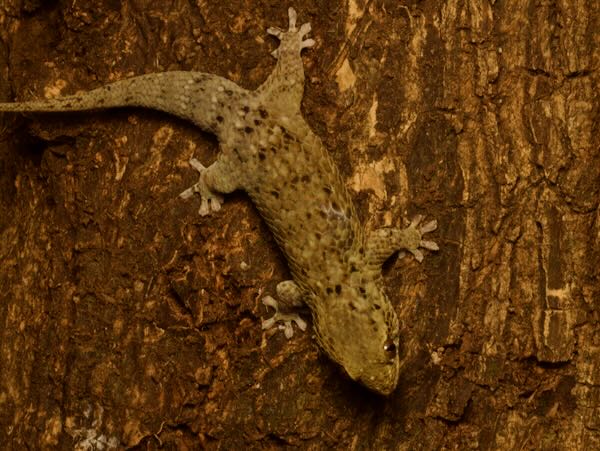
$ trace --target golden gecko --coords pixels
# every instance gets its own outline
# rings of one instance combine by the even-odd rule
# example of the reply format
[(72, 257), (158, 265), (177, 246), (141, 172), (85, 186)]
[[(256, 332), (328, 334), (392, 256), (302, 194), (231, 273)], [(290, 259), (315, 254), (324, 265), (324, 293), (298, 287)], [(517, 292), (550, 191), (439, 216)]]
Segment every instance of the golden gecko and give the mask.
[[(422, 239), (422, 235), (437, 228), (434, 220), (420, 227), (418, 218), (407, 228), (382, 228), (366, 234), (358, 218), (348, 191), (334, 163), (321, 142), (303, 119), (300, 108), (304, 87), (304, 77), (301, 50), (314, 44), (313, 39), (304, 39), (311, 29), (308, 23), (296, 28), (296, 12), (289, 7), (289, 29), (270, 28), (266, 31), (280, 40), (279, 48), (272, 53), (277, 59), (276, 67), (266, 81), (255, 91), (248, 91), (227, 79), (208, 73), (177, 71), (143, 75), (120, 81), (84, 93), (42, 101), (0, 104), (0, 111), (77, 111), (129, 106), (146, 107), (164, 111), (188, 120), (217, 136), (221, 150), (215, 162), (206, 168), (195, 158), (189, 161), (200, 174), (198, 183), (180, 194), (185, 199), (197, 192), (201, 197), (200, 214), (205, 215), (220, 208), (223, 194), (240, 189), (246, 191), (268, 225), (287, 259), (293, 280), (281, 282), (277, 287), (278, 299), (289, 307), (304, 303), (311, 309), (317, 340), (326, 353), (343, 367), (350, 377), (379, 393), (387, 395), (396, 388), (399, 372), (399, 323), (395, 310), (382, 289), (381, 264), (394, 252), (401, 249), (409, 250), (419, 261), (424, 257), (418, 247), (436, 250), (437, 244)], [(268, 296), (262, 302), (277, 309), (274, 317), (262, 323), (264, 329), (282, 320), (287, 337), (291, 336), (293, 320), (304, 329), (305, 323), (295, 315), (280, 312), (276, 300)]]

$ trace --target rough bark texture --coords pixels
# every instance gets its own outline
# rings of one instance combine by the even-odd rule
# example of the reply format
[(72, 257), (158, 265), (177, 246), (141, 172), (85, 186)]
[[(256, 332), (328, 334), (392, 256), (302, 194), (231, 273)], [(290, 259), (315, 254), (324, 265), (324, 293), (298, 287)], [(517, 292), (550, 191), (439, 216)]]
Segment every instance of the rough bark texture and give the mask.
[[(244, 194), (229, 195), (223, 211), (203, 219), (195, 213), (200, 201), (182, 201), (176, 195), (196, 180), (186, 162), (192, 154), (209, 163), (218, 151), (215, 139), (184, 122), (156, 112), (132, 109), (84, 114), (9, 116), (0, 117), (0, 441), (5, 449), (198, 449), (252, 449), (294, 446), (310, 448), (431, 450), (436, 449), (600, 449), (600, 170), (598, 90), (600, 7), (596, 0), (311, 1), (295, 4), (301, 22), (311, 21), (318, 45), (305, 53), (307, 78), (303, 112), (333, 154), (355, 196), (359, 212), (369, 227), (400, 223), (419, 211), (440, 221), (435, 238), (442, 250), (419, 264), (410, 258), (390, 260), (385, 273), (387, 290), (403, 322), (404, 365), (398, 390), (385, 400), (350, 382), (316, 347), (309, 331), (287, 342), (281, 333), (261, 332), (260, 320), (269, 315), (259, 299), (288, 276), (286, 264), (254, 208)], [(288, 5), (277, 1), (98, 0), (93, 2), (4, 0), (0, 6), (0, 99), (25, 100), (85, 90), (132, 75), (174, 69), (209, 71), (229, 78), (249, 89), (260, 85), (275, 63), (268, 53), (277, 45), (264, 31), (269, 25), (285, 26)]]

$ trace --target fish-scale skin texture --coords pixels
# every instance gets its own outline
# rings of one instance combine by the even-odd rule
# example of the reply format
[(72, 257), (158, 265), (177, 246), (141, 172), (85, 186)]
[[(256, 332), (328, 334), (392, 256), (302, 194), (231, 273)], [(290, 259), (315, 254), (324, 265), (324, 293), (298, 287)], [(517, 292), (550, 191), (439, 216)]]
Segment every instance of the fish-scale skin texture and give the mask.
[[(277, 290), (279, 298), (286, 305), (307, 304), (311, 310), (317, 339), (328, 355), (342, 366), (350, 376), (378, 393), (389, 394), (396, 388), (399, 370), (399, 329), (398, 318), (382, 287), (381, 263), (396, 250), (406, 249), (422, 260), (421, 248), (438, 249), (434, 242), (421, 240), (423, 234), (435, 229), (435, 221), (419, 228), (419, 218), (405, 229), (381, 228), (366, 236), (356, 213), (350, 196), (330, 155), (302, 117), (300, 110), (304, 83), (303, 65), (300, 56), (302, 49), (314, 45), (313, 39), (303, 39), (310, 30), (309, 23), (296, 28), (296, 12), (289, 8), (289, 30), (271, 28), (267, 31), (280, 39), (280, 46), (273, 54), (277, 59), (277, 65), (267, 80), (256, 91), (249, 91), (224, 78), (208, 73), (176, 71), (144, 75), (120, 81), (78, 95), (33, 102), (0, 104), (0, 111), (77, 111), (126, 106), (141, 106), (164, 111), (185, 119), (218, 136), (221, 151), (214, 163), (207, 168), (193, 158), (190, 164), (201, 173), (198, 183), (181, 194), (184, 199), (198, 192), (201, 196), (200, 214), (219, 210), (223, 194), (239, 189), (246, 191), (270, 228), (287, 259), (293, 279), (280, 283)], [(263, 323), (268, 327), (281, 320), (286, 323), (286, 335), (291, 335), (291, 320), (304, 325), (296, 316), (279, 312), (276, 300), (270, 297), (264, 302), (278, 309), (275, 316)]]

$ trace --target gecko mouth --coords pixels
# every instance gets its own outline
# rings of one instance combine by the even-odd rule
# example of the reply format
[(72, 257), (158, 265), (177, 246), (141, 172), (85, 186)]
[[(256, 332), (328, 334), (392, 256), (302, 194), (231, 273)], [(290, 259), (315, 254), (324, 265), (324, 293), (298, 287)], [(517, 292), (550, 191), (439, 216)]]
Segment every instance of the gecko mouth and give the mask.
[(376, 376), (371, 376), (363, 374), (355, 377), (350, 376), (354, 381), (358, 382), (370, 390), (380, 395), (387, 396), (391, 394), (395, 389), (397, 385), (399, 376), (398, 372), (387, 368)]
[(374, 379), (366, 380), (362, 378), (359, 378), (355, 380), (370, 390), (380, 395), (386, 396), (392, 393), (396, 387), (396, 384), (385, 384), (377, 383)]

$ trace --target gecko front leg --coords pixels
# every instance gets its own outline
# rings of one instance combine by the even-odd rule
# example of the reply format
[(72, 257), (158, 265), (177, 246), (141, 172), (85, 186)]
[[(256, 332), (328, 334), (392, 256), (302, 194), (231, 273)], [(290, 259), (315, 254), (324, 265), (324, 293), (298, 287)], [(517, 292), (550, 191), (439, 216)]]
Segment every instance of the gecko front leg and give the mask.
[[(265, 296), (262, 301), (265, 306), (275, 308), (275, 313), (273, 316), (262, 323), (262, 330), (269, 329), (279, 322), (284, 323), (279, 326), (284, 330), (285, 337), (289, 339), (293, 336), (293, 328), (292, 324), (294, 321), (302, 331), (306, 330), (307, 324), (297, 313), (286, 313), (280, 311), (280, 303), (271, 296)], [(304, 305), (303, 298), (304, 296), (301, 290), (295, 282), (291, 280), (287, 280), (279, 283), (276, 288), (278, 297), (282, 304), (287, 308), (299, 307)]]
[(315, 44), (315, 40), (305, 37), (311, 30), (311, 23), (304, 23), (301, 27), (296, 27), (297, 14), (293, 8), (288, 8), (289, 22), (288, 30), (283, 30), (277, 27), (269, 27), (266, 32), (280, 40), (279, 47), (271, 54), (278, 60), (275, 69), (260, 87), (256, 91), (257, 95), (262, 97), (265, 102), (282, 111), (300, 115), (300, 107), (304, 90), (304, 73), (302, 60), (300, 56), (303, 49), (311, 47)]

